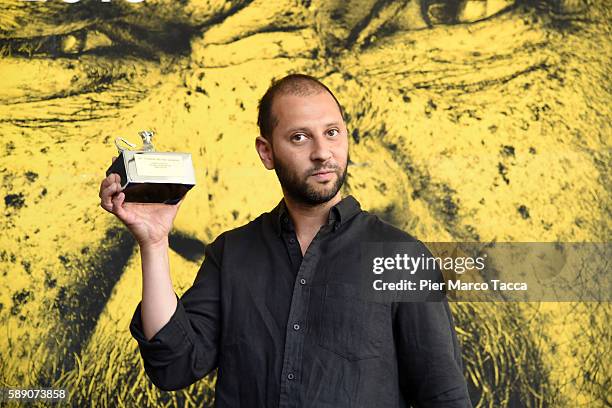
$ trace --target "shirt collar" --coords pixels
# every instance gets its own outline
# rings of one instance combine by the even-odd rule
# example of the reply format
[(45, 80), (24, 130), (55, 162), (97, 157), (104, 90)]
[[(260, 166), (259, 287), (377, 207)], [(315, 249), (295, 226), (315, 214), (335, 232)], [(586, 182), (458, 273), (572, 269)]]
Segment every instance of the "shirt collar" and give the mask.
[[(359, 213), (361, 210), (360, 204), (351, 194), (342, 199), (339, 203), (332, 207), (329, 214), (328, 225), (333, 223), (333, 231), (335, 231), (342, 225)], [(281, 233), (284, 225), (288, 228), (293, 229), (292, 223), (284, 199), (281, 199), (277, 206), (272, 212), (277, 214), (273, 217), (275, 231), (279, 236)]]

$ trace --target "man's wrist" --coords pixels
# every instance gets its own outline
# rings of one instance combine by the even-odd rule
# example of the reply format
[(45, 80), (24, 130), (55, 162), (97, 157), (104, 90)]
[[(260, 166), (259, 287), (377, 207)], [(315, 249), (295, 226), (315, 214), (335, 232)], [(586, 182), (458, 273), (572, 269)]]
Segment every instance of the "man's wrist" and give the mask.
[(152, 242), (147, 242), (143, 243), (139, 242), (139, 244), (141, 252), (156, 252), (162, 250), (167, 250), (169, 246), (169, 243), (167, 235), (166, 237), (158, 241)]

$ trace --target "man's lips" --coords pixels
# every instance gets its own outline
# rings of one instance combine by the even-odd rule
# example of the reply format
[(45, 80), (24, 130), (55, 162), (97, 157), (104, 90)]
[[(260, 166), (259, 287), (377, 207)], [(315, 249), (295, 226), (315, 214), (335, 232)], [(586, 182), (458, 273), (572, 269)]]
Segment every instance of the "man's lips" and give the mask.
[(318, 175), (332, 173), (335, 171), (333, 170), (322, 170), (312, 174), (313, 176)]
[(310, 175), (318, 181), (327, 181), (331, 179), (335, 173), (335, 171), (333, 170), (321, 170), (317, 172)]

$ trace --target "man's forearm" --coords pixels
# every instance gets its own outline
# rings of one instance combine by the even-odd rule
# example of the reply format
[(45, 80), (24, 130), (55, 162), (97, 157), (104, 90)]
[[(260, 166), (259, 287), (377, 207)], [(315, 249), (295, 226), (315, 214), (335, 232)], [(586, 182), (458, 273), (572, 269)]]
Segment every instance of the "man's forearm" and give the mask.
[(143, 282), (141, 313), (142, 324), (145, 337), (149, 340), (168, 322), (176, 310), (177, 304), (176, 296), (173, 287), (170, 272), (168, 252), (168, 239), (154, 245), (141, 246), (141, 255)]

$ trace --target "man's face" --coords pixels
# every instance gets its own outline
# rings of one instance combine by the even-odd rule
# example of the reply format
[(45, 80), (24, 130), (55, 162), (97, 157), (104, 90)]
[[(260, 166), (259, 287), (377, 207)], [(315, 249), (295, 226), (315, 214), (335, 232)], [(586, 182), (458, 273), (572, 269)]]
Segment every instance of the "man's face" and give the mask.
[(277, 96), (273, 103), (272, 111), (278, 122), (273, 131), (272, 138), (273, 165), (285, 194), (294, 200), (309, 205), (321, 204), (330, 200), (338, 194), (346, 176), (348, 157), (348, 143), (347, 130), (335, 100), (328, 92), (323, 91), (309, 96), (281, 95)]

